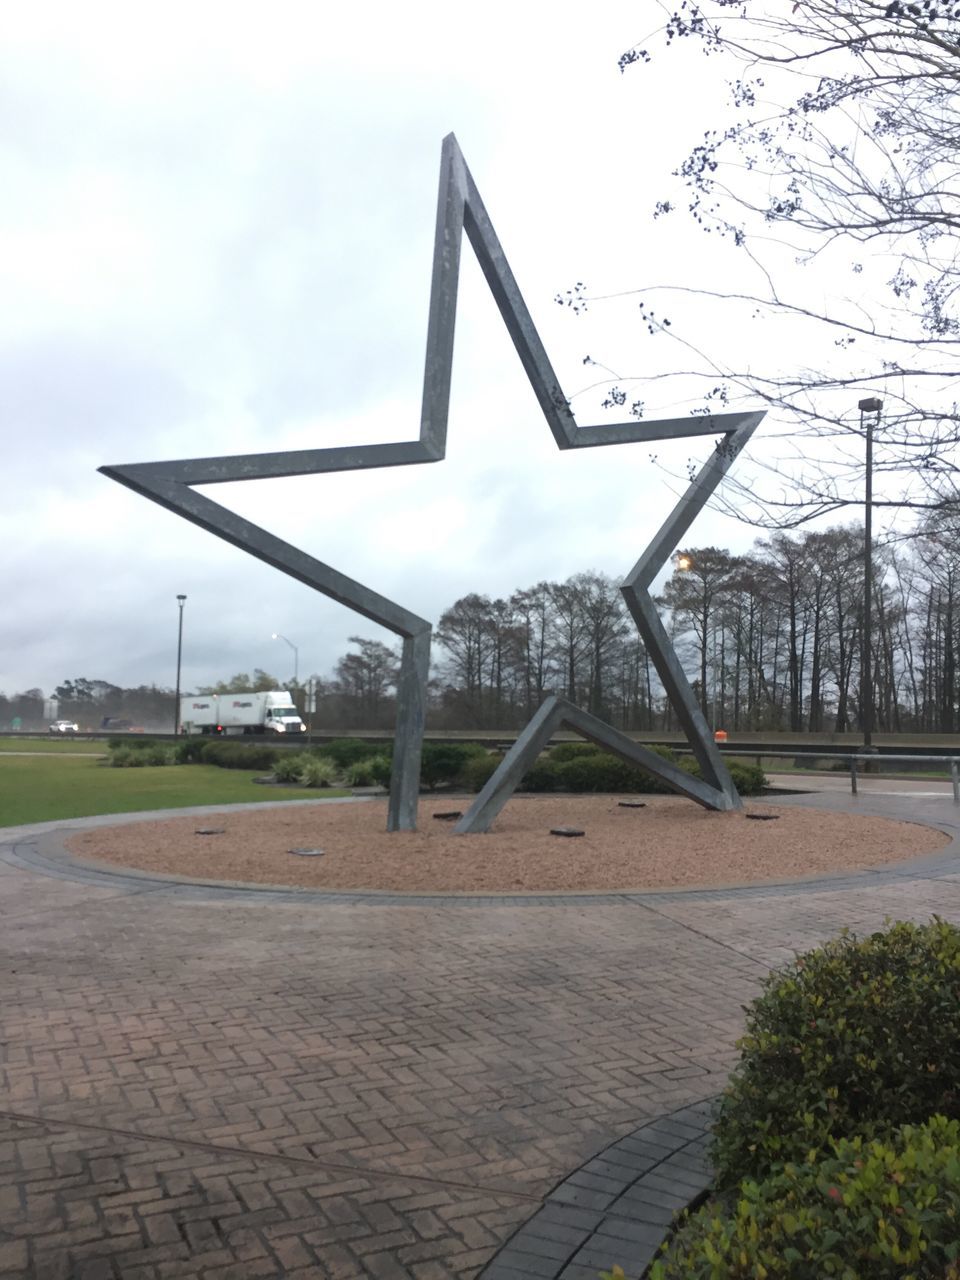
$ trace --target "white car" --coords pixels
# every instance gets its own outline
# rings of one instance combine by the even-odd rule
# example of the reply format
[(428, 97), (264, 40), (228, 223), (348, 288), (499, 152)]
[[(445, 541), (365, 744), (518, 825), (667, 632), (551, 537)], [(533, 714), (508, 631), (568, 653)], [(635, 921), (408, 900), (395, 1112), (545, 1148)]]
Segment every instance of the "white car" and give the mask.
[(55, 734), (67, 734), (79, 732), (79, 727), (77, 723), (67, 720), (58, 720), (48, 725), (48, 732)]

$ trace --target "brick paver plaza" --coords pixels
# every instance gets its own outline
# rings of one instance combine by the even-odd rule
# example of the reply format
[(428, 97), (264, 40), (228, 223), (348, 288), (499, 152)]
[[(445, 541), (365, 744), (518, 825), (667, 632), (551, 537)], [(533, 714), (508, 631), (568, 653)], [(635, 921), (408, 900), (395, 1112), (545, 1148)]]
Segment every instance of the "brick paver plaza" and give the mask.
[[(552, 1192), (581, 1165), (653, 1118), (716, 1094), (733, 1062), (745, 1003), (769, 967), (849, 926), (863, 932), (887, 917), (960, 920), (960, 859), (955, 850), (902, 867), (806, 884), (738, 890), (567, 898), (426, 900), (206, 889), (85, 871), (63, 855), (60, 836), (36, 828), (4, 832), (0, 854), (0, 1276), (48, 1280), (158, 1280), (165, 1278), (327, 1277), (432, 1280), (477, 1276), (520, 1226), (539, 1213), (549, 1223)], [(954, 830), (957, 810), (937, 797), (830, 795), (796, 801), (929, 820)], [(547, 1275), (540, 1258), (512, 1264), (494, 1263), (491, 1275)], [(558, 1212), (554, 1274), (587, 1275), (563, 1255), (563, 1212)]]

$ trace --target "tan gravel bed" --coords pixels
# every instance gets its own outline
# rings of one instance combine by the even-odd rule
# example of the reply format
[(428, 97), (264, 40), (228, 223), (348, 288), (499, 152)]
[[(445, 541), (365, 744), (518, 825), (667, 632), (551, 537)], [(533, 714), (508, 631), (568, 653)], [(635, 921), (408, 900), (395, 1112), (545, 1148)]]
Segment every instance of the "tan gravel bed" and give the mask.
[[(147, 821), (81, 833), (69, 839), (68, 848), (79, 856), (159, 874), (324, 889), (461, 892), (607, 890), (705, 886), (797, 878), (822, 873), (869, 868), (935, 851), (949, 843), (949, 837), (934, 828), (881, 818), (748, 803), (745, 813), (714, 814), (678, 797), (647, 796), (643, 808), (621, 808), (618, 796), (551, 796), (513, 797), (487, 835), (454, 836), (450, 824), (432, 818), (433, 813), (467, 808), (471, 798), (425, 798), (420, 805), (420, 830), (414, 833), (386, 833), (386, 800), (249, 811), (226, 810), (214, 816)], [(584, 837), (566, 838), (549, 834), (557, 825), (583, 828)], [(320, 858), (290, 854), (295, 848), (322, 848)], [(776, 821), (748, 820), (749, 813), (776, 815)], [(203, 827), (224, 828), (221, 835), (195, 835)]]

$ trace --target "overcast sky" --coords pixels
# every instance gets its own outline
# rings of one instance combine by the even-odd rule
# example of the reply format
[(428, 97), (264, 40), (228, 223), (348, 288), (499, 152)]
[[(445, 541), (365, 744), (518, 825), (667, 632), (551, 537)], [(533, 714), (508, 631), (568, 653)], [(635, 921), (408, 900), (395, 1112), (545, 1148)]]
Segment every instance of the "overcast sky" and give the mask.
[[(217, 4), (38, 4), (7, 10), (0, 64), (0, 398), (4, 421), (0, 691), (45, 690), (73, 677), (174, 684), (178, 593), (185, 593), (183, 687), (262, 667), (287, 679), (293, 654), (270, 634), (279, 631), (299, 646), (299, 675), (328, 674), (352, 633), (392, 640), (391, 635), (96, 473), (98, 465), (417, 437), (440, 142), (454, 130), (580, 424), (602, 421), (583, 356), (651, 373), (658, 357), (630, 301), (575, 318), (552, 298), (579, 279), (599, 293), (656, 281), (723, 285), (731, 269), (721, 249), (650, 219), (674, 166), (707, 125), (722, 94), (721, 68), (682, 57), (620, 75), (618, 55), (663, 21), (657, 5), (612, 1), (599, 6), (397, 4)], [(469, 590), (496, 594), (592, 568), (618, 576), (630, 568), (676, 497), (643, 444), (559, 454), (465, 242), (447, 456), (439, 465), (226, 486), (209, 494), (431, 621)], [(746, 549), (756, 531), (707, 511), (688, 541)], [(713, 446), (709, 440), (658, 448), (659, 460), (677, 468)], [(648, 418), (686, 409), (648, 403)]]

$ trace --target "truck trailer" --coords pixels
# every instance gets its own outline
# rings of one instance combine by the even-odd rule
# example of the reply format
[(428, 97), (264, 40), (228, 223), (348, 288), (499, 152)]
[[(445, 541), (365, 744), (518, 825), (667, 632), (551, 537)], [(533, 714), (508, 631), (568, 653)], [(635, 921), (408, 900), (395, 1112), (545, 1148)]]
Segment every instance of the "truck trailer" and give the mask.
[(254, 734), (281, 734), (288, 735), (306, 733), (306, 727), (298, 714), (290, 693), (285, 690), (240, 692), (216, 695), (189, 695), (181, 699), (180, 712), (181, 733), (190, 734), (225, 735)]

